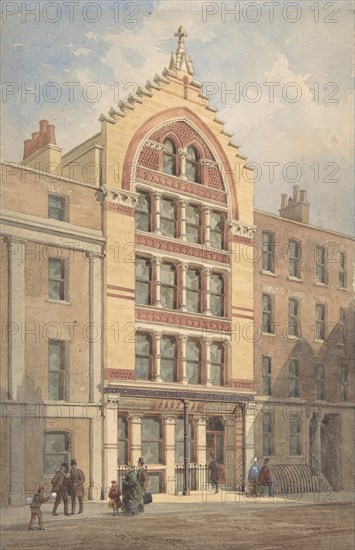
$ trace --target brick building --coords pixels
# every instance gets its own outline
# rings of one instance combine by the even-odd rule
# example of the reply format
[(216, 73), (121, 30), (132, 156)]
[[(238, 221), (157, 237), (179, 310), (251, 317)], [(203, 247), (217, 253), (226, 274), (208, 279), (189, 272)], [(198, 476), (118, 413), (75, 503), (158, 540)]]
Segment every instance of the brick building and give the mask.
[(254, 350), (254, 367), (255, 385), (258, 395), (256, 402), (255, 451), (258, 456), (268, 455), (280, 484), (288, 484), (290, 490), (304, 488), (311, 483), (314, 474), (335, 490), (353, 488), (354, 460), (354, 311), (353, 290), (354, 240), (350, 237), (309, 225), (309, 207), (306, 192), (294, 186), (292, 199), (282, 194), (280, 216), (254, 211), (254, 222), (257, 227), (255, 242), (258, 253), (255, 260), (254, 283), (255, 314), (257, 333)]

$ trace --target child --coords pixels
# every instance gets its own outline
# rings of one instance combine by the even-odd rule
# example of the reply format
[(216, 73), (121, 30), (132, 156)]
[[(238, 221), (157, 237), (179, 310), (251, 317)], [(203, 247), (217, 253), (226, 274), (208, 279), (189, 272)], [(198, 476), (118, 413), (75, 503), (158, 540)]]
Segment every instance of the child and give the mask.
[(42, 504), (48, 501), (50, 497), (43, 497), (44, 486), (40, 485), (37, 490), (33, 498), (30, 506), (31, 510), (31, 517), (28, 529), (33, 531), (33, 524), (37, 516), (38, 517), (39, 525), (39, 530), (44, 530), (43, 523), (42, 518), (43, 520), (43, 515), (40, 509)]
[(121, 500), (121, 492), (118, 485), (116, 480), (112, 480), (114, 481), (111, 481), (111, 485), (108, 496), (113, 502), (113, 516), (118, 515), (119, 507), (120, 509), (122, 505)]

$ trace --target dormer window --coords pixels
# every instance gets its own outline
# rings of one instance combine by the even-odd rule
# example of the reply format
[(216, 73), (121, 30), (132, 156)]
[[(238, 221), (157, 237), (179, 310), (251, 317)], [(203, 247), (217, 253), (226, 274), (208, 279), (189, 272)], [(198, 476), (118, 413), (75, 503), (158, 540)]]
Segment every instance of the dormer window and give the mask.
[(188, 180), (194, 182), (198, 182), (199, 180), (198, 161), (198, 156), (196, 151), (194, 147), (190, 146), (187, 150), (186, 165), (186, 176)]
[(176, 147), (174, 143), (171, 139), (167, 139), (164, 141), (163, 162), (163, 172), (170, 175), (176, 175)]

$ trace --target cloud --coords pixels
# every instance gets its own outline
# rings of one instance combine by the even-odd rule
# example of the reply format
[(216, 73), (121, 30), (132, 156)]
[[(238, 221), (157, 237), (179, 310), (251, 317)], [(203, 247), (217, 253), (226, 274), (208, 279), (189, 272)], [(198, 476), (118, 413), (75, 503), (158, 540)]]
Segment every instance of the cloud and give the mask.
[(91, 50), (87, 48), (83, 47), (81, 47), (77, 49), (72, 51), (72, 53), (76, 56), (84, 55), (87, 56), (90, 52)]
[(98, 41), (96, 36), (95, 35), (92, 31), (89, 31), (89, 32), (85, 34), (86, 38), (88, 38), (90, 41), (91, 39), (96, 41), (96, 42)]

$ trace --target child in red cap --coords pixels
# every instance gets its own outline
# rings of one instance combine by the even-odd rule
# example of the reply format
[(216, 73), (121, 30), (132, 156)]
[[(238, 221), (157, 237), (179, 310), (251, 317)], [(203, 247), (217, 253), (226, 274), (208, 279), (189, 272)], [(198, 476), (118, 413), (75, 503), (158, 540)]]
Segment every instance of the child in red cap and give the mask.
[(33, 498), (30, 506), (31, 512), (31, 517), (28, 529), (30, 530), (34, 530), (33, 525), (34, 522), (38, 517), (39, 527), (40, 530), (44, 530), (43, 523), (43, 515), (40, 509), (42, 504), (48, 501), (50, 497), (44, 497), (43, 493), (44, 487), (40, 485), (37, 490)]

